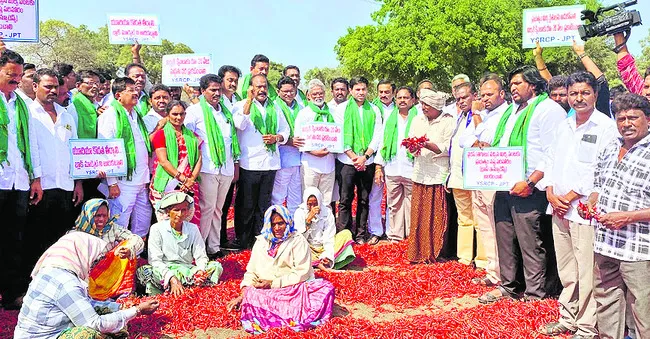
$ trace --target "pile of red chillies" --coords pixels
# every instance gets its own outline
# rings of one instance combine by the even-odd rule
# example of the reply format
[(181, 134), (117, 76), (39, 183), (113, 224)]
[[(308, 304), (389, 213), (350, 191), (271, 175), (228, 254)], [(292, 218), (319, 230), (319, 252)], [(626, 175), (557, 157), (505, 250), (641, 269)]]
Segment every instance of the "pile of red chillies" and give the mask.
[[(329, 273), (317, 272), (316, 276), (331, 281), (336, 288), (336, 303), (341, 306), (363, 303), (378, 313), (388, 312), (384, 306), (390, 305), (390, 312), (399, 313), (407, 309), (426, 308), (435, 310), (422, 315), (397, 317), (394, 321), (377, 321), (359, 317), (353, 312), (345, 312), (313, 330), (298, 333), (288, 329), (275, 329), (256, 338), (525, 338), (540, 337), (534, 331), (547, 322), (558, 319), (558, 306), (556, 301), (550, 300), (532, 302), (504, 301), (485, 306), (452, 307), (445, 311), (433, 305), (450, 304), (457, 298), (469, 295), (473, 298), (485, 292), (487, 288), (469, 283), (472, 278), (481, 275), (474, 270), (455, 261), (430, 265), (411, 265), (406, 258), (407, 242), (402, 243), (373, 246), (365, 245), (353, 247), (358, 258), (351, 264), (350, 270)], [(181, 296), (176, 297), (166, 294), (155, 297), (130, 297), (119, 301), (126, 306), (130, 306), (150, 298), (160, 300), (160, 308), (151, 316), (141, 316), (129, 322), (129, 332), (134, 336), (159, 338), (164, 335), (193, 337), (193, 331), (218, 328), (241, 329), (238, 313), (226, 311), (226, 303), (240, 293), (239, 285), (250, 257), (250, 251), (243, 251), (219, 260), (224, 268), (220, 283), (214, 287), (190, 288)], [(0, 337), (11, 337), (18, 313), (14, 311), (0, 311)]]

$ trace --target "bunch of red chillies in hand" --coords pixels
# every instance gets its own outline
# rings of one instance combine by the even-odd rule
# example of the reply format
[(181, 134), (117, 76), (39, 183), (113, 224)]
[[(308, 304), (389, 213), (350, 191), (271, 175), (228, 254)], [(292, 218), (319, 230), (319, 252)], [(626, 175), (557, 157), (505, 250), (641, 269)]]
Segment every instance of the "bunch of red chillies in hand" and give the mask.
[(200, 271), (196, 273), (195, 273), (193, 279), (194, 277), (194, 285), (197, 286), (201, 286), (208, 278), (208, 273), (205, 271)]
[(598, 211), (597, 207), (590, 208), (586, 203), (585, 205), (582, 201), (578, 201), (578, 210), (582, 212), (585, 216), (585, 219), (591, 220), (592, 219), (599, 221), (600, 217), (600, 213)]
[(420, 137), (415, 137), (407, 138), (403, 139), (401, 145), (407, 148), (411, 154), (416, 155), (414, 156), (419, 156), (421, 152), (421, 150), (429, 140), (426, 135), (424, 135)]

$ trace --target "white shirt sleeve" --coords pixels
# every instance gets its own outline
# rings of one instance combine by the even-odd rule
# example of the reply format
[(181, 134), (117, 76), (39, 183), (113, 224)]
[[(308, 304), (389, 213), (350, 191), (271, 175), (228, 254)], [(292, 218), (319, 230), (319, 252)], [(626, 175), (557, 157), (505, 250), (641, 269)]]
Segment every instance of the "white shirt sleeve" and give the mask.
[(42, 171), (40, 163), (40, 153), (38, 145), (38, 142), (35, 123), (34, 124), (31, 112), (28, 111), (28, 125), (29, 143), (33, 173), (34, 178), (40, 178), (42, 175)]
[(273, 104), (277, 115), (278, 127), (278, 134), (282, 136), (283, 140), (279, 142), (278, 143), (278, 144), (283, 145), (287, 143), (289, 136), (290, 132), (290, 128), (283, 113), (282, 112), (280, 107), (274, 103), (270, 103), (268, 104)]
[(373, 137), (369, 145), (369, 148), (376, 152), (379, 150), (380, 143), (383, 138), (383, 126), (381, 116), (382, 118), (381, 111), (377, 107), (373, 105), (372, 107), (375, 112), (375, 121), (374, 128)]

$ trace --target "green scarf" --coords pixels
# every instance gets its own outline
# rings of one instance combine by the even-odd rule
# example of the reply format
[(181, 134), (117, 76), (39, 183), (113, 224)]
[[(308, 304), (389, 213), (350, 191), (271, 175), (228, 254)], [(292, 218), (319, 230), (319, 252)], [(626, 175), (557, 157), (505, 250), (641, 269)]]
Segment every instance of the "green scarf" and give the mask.
[(72, 102), (77, 112), (78, 118), (77, 131), (79, 139), (93, 139), (97, 138), (97, 112), (94, 105), (82, 92), (78, 92), (72, 97)]
[[(118, 100), (113, 100), (111, 106), (115, 109), (116, 115), (116, 121), (117, 129), (116, 138), (123, 138), (127, 156), (127, 180), (131, 180), (133, 171), (134, 171), (136, 164), (136, 155), (134, 135), (128, 120), (128, 113), (124, 107), (120, 104)], [(151, 154), (151, 146), (145, 124), (139, 114), (136, 114), (137, 123), (143, 137), (148, 153)]]
[(344, 147), (352, 149), (354, 153), (358, 155), (364, 153), (368, 148), (373, 136), (376, 116), (375, 112), (370, 103), (366, 99), (364, 102), (362, 107), (363, 111), (363, 122), (359, 113), (357, 104), (354, 98), (350, 98), (345, 109), (344, 118)]
[[(383, 120), (385, 116), (384, 105), (379, 98), (380, 97), (376, 97), (372, 102), (375, 106), (377, 106), (380, 111), (382, 116), (382, 120)], [(398, 109), (396, 104), (394, 104), (393, 107), (393, 112), (397, 111)]]
[(146, 93), (142, 93), (144, 94), (140, 97), (139, 102), (134, 109), (135, 109), (139, 116), (142, 117), (148, 113), (151, 108), (151, 107), (149, 103), (149, 97)]
[[(212, 112), (212, 107), (207, 102), (204, 96), (200, 96), (200, 101), (207, 133), (210, 156), (214, 164), (218, 167), (222, 167), (226, 161), (226, 155), (224, 139), (220, 128), (219, 128)], [(231, 132), (231, 146), (233, 159), (239, 159), (240, 151), (237, 136), (233, 120), (232, 115), (223, 102), (223, 98), (221, 98), (220, 104), (221, 110), (230, 126)]]
[[(24, 101), (19, 95), (15, 94), (16, 98), (15, 104), (16, 112), (15, 116), (16, 122), (17, 145), (23, 159), (23, 165), (27, 172), (30, 179), (33, 179), (33, 168), (31, 154), (29, 135), (29, 111)], [(9, 121), (8, 112), (4, 100), (0, 99), (0, 167), (4, 167), (3, 163), (6, 162), (10, 164), (7, 159), (8, 155), (8, 129)], [(0, 95), (4, 95), (2, 92)]]
[(334, 123), (334, 119), (332, 115), (329, 110), (329, 108), (325, 102), (322, 109), (317, 107), (314, 103), (308, 101), (308, 105), (312, 110), (315, 113), (314, 122), (318, 122), (320, 120), (321, 122), (325, 122)]
[[(536, 107), (539, 103), (548, 98), (548, 93), (542, 93), (519, 114), (509, 139), (508, 146), (523, 146), (525, 170), (527, 171), (527, 161), (526, 157), (527, 151), (527, 134), (530, 123)], [(511, 104), (504, 113), (497, 127), (493, 143), (492, 144), (493, 147), (498, 147), (501, 139), (504, 135), (507, 122), (513, 111), (514, 104)]]
[(307, 106), (308, 102), (306, 96), (302, 90), (298, 89), (297, 90), (297, 94), (298, 96), (302, 102), (303, 107)]
[[(398, 143), (398, 110), (393, 110), (387, 119), (384, 133), (383, 146), (381, 150), (381, 155), (385, 162), (390, 162), (394, 158), (397, 153), (397, 150), (400, 145)], [(412, 121), (417, 114), (417, 110), (414, 105), (408, 112), (406, 128), (404, 133), (405, 137), (408, 137)], [(414, 158), (410, 152), (406, 152), (408, 157), (412, 162)]]
[[(250, 117), (257, 131), (263, 135), (272, 134), (277, 134), (278, 125), (275, 107), (274, 102), (267, 99), (266, 113), (266, 117), (264, 120), (257, 106), (253, 101), (251, 104), (250, 113)], [(276, 152), (276, 144), (266, 144), (267, 151)]]
[[(172, 165), (177, 169), (179, 165), (179, 156), (178, 143), (175, 129), (168, 121), (163, 128), (163, 132), (165, 137), (165, 142), (167, 154), (167, 158)], [(181, 132), (185, 142), (187, 153), (188, 163), (193, 170), (198, 160), (198, 140), (194, 133), (184, 126), (182, 126)], [(173, 178), (168, 172), (164, 170), (163, 166), (158, 165), (155, 172), (154, 179), (154, 189), (159, 192), (164, 192), (165, 189), (169, 181)]]
[(300, 110), (300, 106), (297, 101), (294, 100), (294, 108), (292, 109), (279, 97), (275, 100), (281, 108), (289, 126), (290, 130), (289, 138), (292, 138), (294, 135), (295, 120)]
[[(250, 79), (252, 78), (252, 74), (250, 73), (246, 75), (245, 75), (243, 79), (242, 80), (242, 87), (239, 100), (246, 99), (247, 97), (247, 93), (250, 86)], [(268, 98), (272, 100), (273, 101), (274, 99), (278, 97), (277, 92), (273, 85), (272, 84), (268, 82), (268, 78), (267, 77), (268, 93)]]

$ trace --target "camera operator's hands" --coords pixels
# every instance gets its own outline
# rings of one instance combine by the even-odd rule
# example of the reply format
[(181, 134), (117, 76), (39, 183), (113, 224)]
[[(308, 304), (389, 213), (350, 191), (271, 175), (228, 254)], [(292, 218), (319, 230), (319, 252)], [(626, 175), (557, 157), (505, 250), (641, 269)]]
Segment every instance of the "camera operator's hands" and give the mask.
[[(619, 49), (617, 53), (617, 57), (619, 60), (623, 57), (629, 54), (626, 44), (627, 40), (625, 37), (625, 33), (621, 31), (621, 33), (614, 34), (614, 38), (615, 44), (616, 45), (615, 49)], [(628, 35), (630, 34), (629, 32)]]
[(585, 48), (584, 44), (582, 45), (577, 44), (575, 40), (573, 40), (572, 50), (577, 54), (575, 55), (579, 56), (583, 55), (585, 52)]

